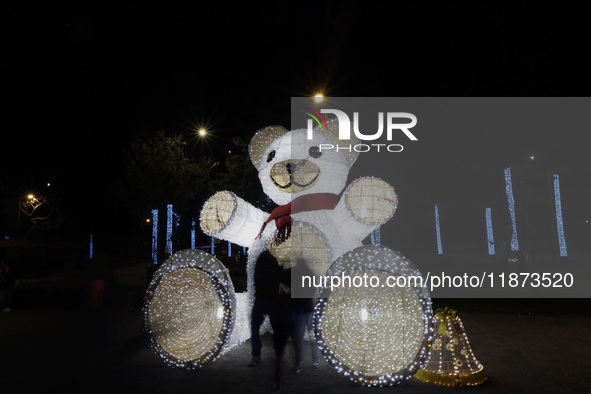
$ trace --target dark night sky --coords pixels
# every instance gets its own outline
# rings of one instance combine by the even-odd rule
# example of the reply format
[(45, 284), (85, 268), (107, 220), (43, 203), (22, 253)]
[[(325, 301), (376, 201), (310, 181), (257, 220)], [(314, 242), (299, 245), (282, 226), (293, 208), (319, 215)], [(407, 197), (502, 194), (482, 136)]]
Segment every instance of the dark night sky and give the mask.
[[(4, 42), (2, 90), (3, 103), (2, 188), (24, 192), (50, 181), (78, 209), (93, 207), (89, 220), (96, 220), (110, 208), (109, 180), (123, 167), (123, 149), (139, 132), (161, 130), (184, 133), (188, 140), (195, 125), (208, 123), (219, 139), (239, 135), (250, 136), (260, 127), (277, 123), (289, 126), (290, 96), (305, 96), (320, 88), (332, 97), (449, 96), (583, 96), (589, 95), (588, 16), (582, 2), (476, 3), (435, 2), (418, 6), (396, 1), (389, 6), (344, 5), (340, 2), (302, 4), (279, 2), (265, 7), (250, 3), (201, 3), (188, 7), (133, 5), (104, 2), (93, 5), (80, 2), (67, 6), (9, 10), (10, 20)], [(466, 157), (455, 157), (455, 161), (472, 160), (468, 149)], [(573, 154), (566, 148), (565, 157)]]

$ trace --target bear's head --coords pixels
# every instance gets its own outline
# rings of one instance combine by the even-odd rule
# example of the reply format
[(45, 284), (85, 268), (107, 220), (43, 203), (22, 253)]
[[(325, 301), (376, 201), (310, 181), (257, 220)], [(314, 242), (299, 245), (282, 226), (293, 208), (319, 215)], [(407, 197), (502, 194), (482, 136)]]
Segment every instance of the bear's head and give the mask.
[(276, 204), (283, 205), (302, 195), (317, 193), (328, 193), (339, 194), (345, 186), (349, 169), (357, 158), (358, 154), (353, 148), (357, 141), (352, 140), (346, 144), (338, 139), (338, 121), (334, 119), (327, 122), (328, 129), (317, 127), (313, 130), (312, 139), (308, 139), (308, 131), (304, 129), (288, 131), (281, 126), (269, 126), (258, 131), (252, 139), (249, 145), (249, 154), (252, 162), (259, 172), (259, 177), (264, 191)]

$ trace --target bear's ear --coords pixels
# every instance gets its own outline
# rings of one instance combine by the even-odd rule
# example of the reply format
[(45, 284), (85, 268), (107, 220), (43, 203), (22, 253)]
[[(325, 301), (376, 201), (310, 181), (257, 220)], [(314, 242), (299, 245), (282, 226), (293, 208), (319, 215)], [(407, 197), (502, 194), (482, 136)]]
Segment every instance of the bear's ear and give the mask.
[(354, 124), (351, 124), (351, 141), (343, 141), (339, 140), (339, 123), (337, 118), (333, 118), (326, 121), (329, 130), (324, 130), (324, 126), (322, 129), (317, 125), (313, 132), (321, 132), (334, 141), (339, 147), (339, 151), (342, 151), (345, 156), (348, 166), (351, 167), (356, 160), (359, 154), (360, 153), (354, 150), (354, 146), (358, 144), (360, 141), (357, 137), (352, 130)]
[(288, 132), (285, 128), (281, 126), (276, 125), (274, 126), (269, 126), (258, 130), (251, 140), (248, 147), (249, 151), (249, 155), (253, 165), (259, 170), (260, 162), (265, 151), (269, 145), (276, 139)]

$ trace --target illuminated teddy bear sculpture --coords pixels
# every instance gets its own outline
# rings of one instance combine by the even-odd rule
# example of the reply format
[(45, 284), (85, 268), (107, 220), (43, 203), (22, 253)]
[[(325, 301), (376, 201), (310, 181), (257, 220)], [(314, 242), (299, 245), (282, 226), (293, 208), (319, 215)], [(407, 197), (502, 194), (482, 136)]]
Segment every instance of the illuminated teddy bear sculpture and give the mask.
[(254, 265), (258, 257), (267, 248), (285, 269), (304, 261), (311, 273), (318, 277), (325, 274), (332, 262), (345, 253), (361, 245), (363, 239), (392, 216), (396, 208), (397, 200), (393, 187), (378, 178), (359, 178), (349, 185), (339, 200), (338, 195), (345, 187), (349, 169), (357, 159), (358, 153), (350, 148), (356, 141), (338, 141), (338, 123), (335, 118), (322, 127), (315, 128), (310, 139), (307, 130), (302, 129), (289, 132), (281, 126), (272, 126), (259, 130), (249, 144), (250, 159), (259, 172), (259, 178), (265, 193), (280, 206), (270, 214), (256, 208), (228, 191), (218, 192), (207, 201), (201, 212), (200, 224), (205, 233), (250, 248), (247, 267), (249, 299), (253, 294)]
[(380, 179), (368, 177), (358, 178), (345, 188), (349, 170), (359, 154), (351, 149), (357, 141), (339, 141), (338, 121), (334, 120), (314, 129), (310, 135), (303, 129), (289, 132), (281, 126), (271, 126), (258, 131), (249, 144), (250, 158), (257, 169), (264, 192), (280, 206), (268, 214), (254, 207), (229, 191), (218, 192), (206, 202), (201, 212), (200, 223), (204, 233), (250, 248), (247, 266), (248, 292), (236, 295), (235, 313), (236, 317), (228, 349), (240, 344), (250, 337), (249, 318), (254, 292), (254, 267), (258, 257), (264, 250), (269, 250), (284, 268), (292, 268), (292, 280), (304, 271), (309, 278), (307, 290), (303, 283), (299, 291), (314, 290), (323, 279), (330, 277), (330, 294), (325, 284), (318, 294), (308, 292), (304, 297), (318, 297), (315, 309), (315, 337), (324, 357), (337, 371), (362, 384), (375, 386), (392, 385), (413, 376), (425, 360), (432, 337), (430, 299), (426, 289), (417, 286), (387, 287), (375, 285), (332, 288), (332, 280), (343, 275), (359, 278), (368, 274), (383, 282), (393, 278), (405, 279), (408, 275), (420, 277), (420, 271), (400, 254), (382, 246), (362, 246), (362, 240), (392, 216), (397, 206), (397, 198), (392, 187)]

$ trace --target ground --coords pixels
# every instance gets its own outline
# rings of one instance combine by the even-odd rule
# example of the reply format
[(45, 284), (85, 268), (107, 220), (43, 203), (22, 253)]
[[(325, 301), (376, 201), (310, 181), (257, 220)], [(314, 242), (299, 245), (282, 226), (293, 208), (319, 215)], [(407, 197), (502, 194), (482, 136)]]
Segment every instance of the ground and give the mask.
[[(151, 350), (147, 338), (142, 331), (141, 311), (126, 312), (119, 309), (46, 309), (16, 311), (0, 314), (0, 345), (2, 357), (2, 388), (8, 392), (90, 393), (107, 392), (167, 393), (171, 392), (272, 393), (272, 361), (271, 336), (267, 333), (263, 338), (263, 361), (254, 368), (246, 367), (251, 355), (249, 342), (199, 370), (189, 371), (170, 368)], [(524, 393), (591, 393), (591, 317), (556, 317), (461, 313), (461, 317), (476, 357), (484, 366), (489, 381), (480, 386), (468, 388), (448, 388), (429, 385), (413, 378), (393, 389), (397, 392), (422, 393)], [(360, 393), (369, 390), (379, 391), (392, 389), (366, 389), (345, 378), (323, 361), (320, 369), (313, 369), (308, 354), (307, 363), (299, 375), (287, 370), (282, 393)]]

